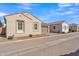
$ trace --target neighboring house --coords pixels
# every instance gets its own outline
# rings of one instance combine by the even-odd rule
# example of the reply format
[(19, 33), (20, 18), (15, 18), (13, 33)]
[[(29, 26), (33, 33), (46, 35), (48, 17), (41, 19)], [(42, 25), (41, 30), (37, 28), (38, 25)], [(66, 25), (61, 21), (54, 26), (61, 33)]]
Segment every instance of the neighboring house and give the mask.
[(2, 34), (2, 32), (3, 28), (1, 26), (0, 28), (0, 34)]
[(41, 21), (31, 14), (26, 12), (24, 13), (25, 12), (21, 13), (12, 14), (4, 16), (4, 18), (6, 26), (6, 37), (8, 38), (12, 36), (17, 37), (25, 36), (34, 35), (41, 34), (41, 25), (42, 21)]
[(70, 24), (69, 27), (69, 31), (71, 32), (75, 32), (79, 31), (79, 25), (77, 24)]
[(77, 24), (77, 32), (79, 32), (79, 24)]
[(6, 26), (5, 28), (6, 24), (4, 22), (2, 25), (2, 30), (1, 35), (4, 35), (5, 37), (6, 31), (5, 33), (6, 29), (5, 31)]
[(68, 23), (67, 23), (64, 21), (57, 21), (59, 22), (55, 22), (49, 23), (50, 28), (50, 32), (61, 33), (65, 33), (69, 32), (69, 27)]
[(0, 35), (2, 33), (3, 29), (3, 25), (1, 21), (0, 22)]
[(76, 32), (77, 30), (77, 24), (69, 24), (69, 32)]
[(48, 24), (44, 23), (42, 23), (41, 27), (42, 25), (42, 33), (49, 33), (49, 31), (50, 29)]

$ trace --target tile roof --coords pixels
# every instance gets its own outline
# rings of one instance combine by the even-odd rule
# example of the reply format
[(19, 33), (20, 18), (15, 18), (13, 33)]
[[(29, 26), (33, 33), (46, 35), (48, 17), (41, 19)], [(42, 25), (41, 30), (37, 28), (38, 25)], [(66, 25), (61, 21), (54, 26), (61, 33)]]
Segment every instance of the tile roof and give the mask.
[(58, 24), (58, 25), (63, 23), (64, 22), (66, 21), (56, 21), (58, 22), (52, 22), (47, 24), (49, 25), (54, 24)]

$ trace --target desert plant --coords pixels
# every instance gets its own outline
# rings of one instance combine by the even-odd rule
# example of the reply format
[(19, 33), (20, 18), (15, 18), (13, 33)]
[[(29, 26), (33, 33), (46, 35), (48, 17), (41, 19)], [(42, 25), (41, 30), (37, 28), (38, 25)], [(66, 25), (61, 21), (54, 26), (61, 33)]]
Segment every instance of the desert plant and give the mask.
[(29, 37), (32, 37), (32, 34), (29, 34)]

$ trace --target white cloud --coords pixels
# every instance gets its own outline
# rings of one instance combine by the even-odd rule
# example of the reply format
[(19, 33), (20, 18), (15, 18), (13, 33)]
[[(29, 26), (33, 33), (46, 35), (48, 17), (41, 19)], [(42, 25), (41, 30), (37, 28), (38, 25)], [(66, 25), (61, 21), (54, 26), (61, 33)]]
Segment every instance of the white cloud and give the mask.
[(17, 6), (20, 8), (29, 10), (32, 9), (31, 4), (29, 3), (23, 4), (22, 2), (21, 6)]
[[(76, 8), (77, 4), (78, 6), (79, 4), (73, 3), (59, 3), (58, 5), (58, 9), (55, 10), (61, 11), (67, 9), (67, 10), (71, 8), (72, 9), (73, 9), (74, 5)], [(71, 7), (71, 6), (72, 6), (73, 7)]]
[(69, 7), (73, 5), (70, 3), (60, 3), (58, 4), (59, 8)]
[(50, 19), (48, 18), (54, 18), (60, 16), (61, 16), (60, 13), (52, 10), (50, 11), (49, 12), (49, 13), (45, 15), (41, 16), (39, 16), (40, 19), (46, 21)]
[(6, 13), (0, 12), (0, 16), (8, 15)]
[(74, 11), (71, 11), (59, 12), (51, 10), (52, 11), (48, 14), (43, 16), (40, 16), (40, 20), (41, 19), (45, 21), (46, 21), (50, 18), (53, 18), (57, 17), (61, 16), (59, 17), (66, 15), (70, 15), (74, 14)]
[[(79, 4), (77, 3), (59, 3), (58, 5), (58, 9), (56, 9), (56, 13), (57, 12), (61, 15), (65, 15), (76, 14), (79, 10), (78, 5), (79, 7)], [(61, 10), (61, 14), (60, 12)]]
[(67, 11), (65, 12), (59, 14), (61, 15), (67, 15), (74, 14), (74, 11)]
[(79, 18), (79, 15), (72, 15), (69, 17), (75, 18)]
[(36, 7), (37, 6), (41, 5), (37, 3), (32, 4), (34, 3), (21, 3), (20, 6), (17, 6), (22, 9), (30, 10)]
[(60, 12), (58, 11), (51, 11), (52, 15), (53, 13), (60, 16), (73, 14), (75, 13), (75, 11), (69, 10), (67, 11)]
[(66, 9), (75, 10), (79, 10), (79, 9), (75, 8), (79, 6), (79, 3), (59, 3), (58, 5), (58, 9), (56, 10), (60, 11), (65, 9), (66, 7)]

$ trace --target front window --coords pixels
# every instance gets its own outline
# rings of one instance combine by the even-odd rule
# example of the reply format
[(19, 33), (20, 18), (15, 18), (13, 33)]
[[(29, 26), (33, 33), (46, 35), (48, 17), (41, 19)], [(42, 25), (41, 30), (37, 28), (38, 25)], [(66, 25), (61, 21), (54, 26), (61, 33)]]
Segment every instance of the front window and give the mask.
[(53, 29), (55, 29), (55, 26), (53, 26)]
[(23, 21), (18, 21), (18, 30), (22, 30), (23, 28)]
[(17, 32), (24, 32), (24, 21), (22, 21), (18, 20), (17, 23)]
[(38, 27), (37, 24), (34, 24), (34, 29), (36, 29), (37, 31)]

